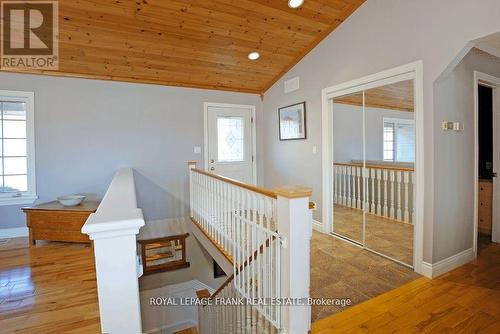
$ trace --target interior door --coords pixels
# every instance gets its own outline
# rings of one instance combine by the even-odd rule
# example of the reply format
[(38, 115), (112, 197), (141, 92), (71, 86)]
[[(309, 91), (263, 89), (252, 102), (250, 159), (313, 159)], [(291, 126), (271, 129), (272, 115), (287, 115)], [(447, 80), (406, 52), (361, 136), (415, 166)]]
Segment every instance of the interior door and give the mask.
[(254, 158), (253, 153), (254, 149), (253, 144), (253, 133), (252, 129), (254, 107), (250, 106), (246, 107), (241, 106), (221, 105), (207, 105), (207, 133), (208, 147), (207, 151), (208, 169), (212, 172), (241, 182), (255, 184)]

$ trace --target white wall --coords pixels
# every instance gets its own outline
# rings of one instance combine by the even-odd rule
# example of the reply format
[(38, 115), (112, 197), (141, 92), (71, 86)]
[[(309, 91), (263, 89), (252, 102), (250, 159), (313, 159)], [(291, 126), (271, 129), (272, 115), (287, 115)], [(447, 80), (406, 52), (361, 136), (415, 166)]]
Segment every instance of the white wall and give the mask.
[[(472, 50), (467, 55), (448, 76), (437, 82), (435, 86), (435, 107), (440, 112), (435, 114), (435, 145), (434, 149), (435, 169), (435, 179), (440, 180), (439, 184), (446, 185), (441, 187), (436, 183), (434, 203), (436, 208), (453, 208), (453, 210), (436, 210), (434, 220), (434, 259), (444, 259), (462, 250), (473, 248), (474, 214), (474, 179), (478, 177), (474, 172), (474, 87), (473, 74), (475, 70), (495, 76), (500, 78), (500, 59), (480, 54)], [(439, 125), (442, 120), (458, 121), (464, 124), (464, 130), (460, 132), (441, 131)]]
[[(425, 180), (424, 247), (424, 261), (433, 262), (440, 260), (446, 252), (436, 251), (437, 256), (433, 256), (433, 234), (436, 224), (454, 224), (447, 214), (464, 203), (454, 203), (449, 207), (434, 206), (434, 189), (444, 189), (448, 195), (457, 190), (448, 188), (448, 184), (435, 176), (434, 134), (438, 127), (435, 119), (441, 119), (442, 110), (434, 108), (433, 82), (469, 41), (500, 31), (500, 0), (471, 1), (467, 0), (371, 0), (365, 2), (360, 8), (272, 87), (267, 91), (264, 99), (265, 155), (265, 186), (291, 183), (309, 186), (314, 189), (313, 199), (319, 204), (315, 219), (320, 219), (322, 210), (321, 149), (321, 89), (418, 60), (424, 61)], [(277, 109), (300, 101), (307, 101), (308, 141), (278, 142)], [(296, 76), (300, 76), (301, 90), (288, 94), (283, 94), (283, 81)], [(439, 170), (455, 168), (450, 161), (439, 159)], [(312, 146), (318, 146), (317, 154), (312, 154)], [(441, 216), (446, 222), (434, 220)], [(460, 249), (459, 244), (449, 248)], [(435, 248), (442, 247), (436, 243)]]
[[(203, 102), (248, 104), (257, 106), (256, 116), (257, 128), (261, 129), (262, 115), (262, 103), (258, 95), (172, 87), (93, 80), (17, 74), (0, 73), (0, 89), (33, 91), (35, 95), (36, 176), (39, 202), (53, 201), (59, 195), (82, 193), (94, 194), (98, 197), (103, 195), (117, 168), (125, 166), (134, 168), (139, 207), (143, 209), (146, 220), (186, 216), (188, 200), (188, 160), (197, 160), (201, 166), (202, 156), (193, 154), (193, 146), (203, 146)], [(25, 219), (19, 206), (0, 206), (0, 228), (25, 226)], [(261, 155), (259, 151), (257, 157), (259, 164), (259, 179), (262, 180)], [(257, 142), (260, 146), (262, 135), (258, 133)]]
[[(352, 160), (363, 160), (363, 120), (362, 107), (335, 103), (333, 109), (333, 126), (334, 162), (349, 162)], [(414, 119), (414, 114), (409, 112), (367, 107), (365, 110), (365, 134), (366, 160), (370, 160), (383, 161), (383, 118)]]

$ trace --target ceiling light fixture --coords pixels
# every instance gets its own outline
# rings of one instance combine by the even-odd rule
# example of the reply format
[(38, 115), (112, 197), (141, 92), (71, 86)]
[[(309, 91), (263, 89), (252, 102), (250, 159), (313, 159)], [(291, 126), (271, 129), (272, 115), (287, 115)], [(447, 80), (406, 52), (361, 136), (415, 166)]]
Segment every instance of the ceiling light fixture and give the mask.
[(301, 6), (304, 2), (304, 0), (289, 0), (288, 2), (288, 6), (291, 8), (297, 8)]
[(259, 59), (260, 55), (258, 52), (252, 52), (248, 54), (248, 59), (252, 60), (256, 60)]

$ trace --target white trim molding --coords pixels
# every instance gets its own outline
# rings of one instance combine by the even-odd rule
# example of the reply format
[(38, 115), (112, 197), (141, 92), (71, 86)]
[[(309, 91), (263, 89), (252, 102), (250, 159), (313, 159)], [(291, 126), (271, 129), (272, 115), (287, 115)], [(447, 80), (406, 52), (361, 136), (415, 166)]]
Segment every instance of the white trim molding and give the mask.
[(0, 239), (14, 238), (21, 237), (27, 237), (29, 233), (28, 228), (26, 227), (19, 227), (15, 228), (10, 228), (0, 229)]
[(422, 263), (422, 270), (421, 274), (427, 277), (431, 278), (435, 278), (450, 271), (467, 263), (475, 259), (475, 252), (473, 248), (470, 248), (447, 258), (432, 264), (425, 262)]
[[(351, 81), (323, 89), (322, 95), (322, 172), (323, 184), (333, 185), (332, 167), (333, 163), (333, 143), (332, 114), (334, 98), (406, 80), (414, 80), (416, 138), (416, 168), (415, 175), (416, 179), (415, 186), (416, 191), (415, 206), (414, 241), (414, 253), (413, 266), (415, 271), (422, 274), (423, 252), (424, 184), (424, 143), (423, 76), (423, 61), (414, 62)], [(324, 234), (332, 232), (333, 214), (333, 206), (324, 204), (322, 218)], [(323, 203), (333, 203), (332, 187), (323, 187)]]
[(18, 91), (0, 90), (0, 100), (23, 102), (26, 104), (26, 140), (27, 178), (27, 191), (14, 193), (0, 193), (0, 206), (11, 205), (32, 204), (37, 199), (36, 190), (36, 180), (35, 175), (36, 171), (35, 166), (35, 138), (34, 125), (35, 121), (34, 108), (34, 92)]
[(313, 219), (312, 222), (312, 226), (313, 230), (315, 230), (319, 232), (324, 233), (323, 226), (323, 224), (319, 221)]

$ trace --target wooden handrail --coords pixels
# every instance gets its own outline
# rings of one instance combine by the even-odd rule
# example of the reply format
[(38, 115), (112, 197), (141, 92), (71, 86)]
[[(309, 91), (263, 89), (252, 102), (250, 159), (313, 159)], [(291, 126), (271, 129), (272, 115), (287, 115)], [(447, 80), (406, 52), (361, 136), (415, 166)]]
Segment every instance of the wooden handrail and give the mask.
[[(414, 173), (415, 169), (411, 167), (392, 167), (387, 165), (367, 164), (366, 163), (366, 168), (374, 168), (386, 170), (405, 171), (410, 171)], [(364, 167), (362, 163), (334, 163), (334, 165), (339, 166)]]
[(239, 187), (247, 189), (251, 191), (256, 192), (261, 194), (275, 199), (277, 198), (277, 194), (273, 191), (248, 184), (237, 181), (236, 180), (219, 175), (202, 170), (200, 169), (194, 168), (191, 170), (200, 174), (208, 176), (218, 180), (232, 184)]

